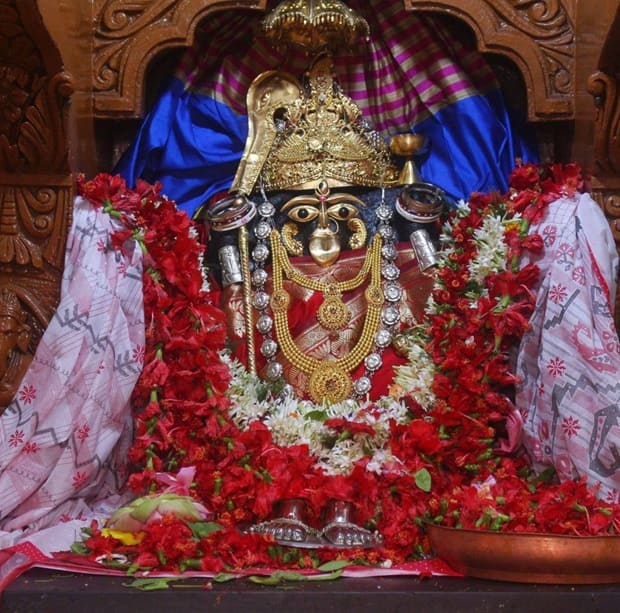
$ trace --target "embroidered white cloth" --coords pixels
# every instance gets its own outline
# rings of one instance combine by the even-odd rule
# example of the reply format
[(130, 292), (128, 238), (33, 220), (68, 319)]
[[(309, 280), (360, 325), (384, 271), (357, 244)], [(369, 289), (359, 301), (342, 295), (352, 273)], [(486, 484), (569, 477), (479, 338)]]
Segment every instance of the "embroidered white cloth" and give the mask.
[(544, 218), (535, 230), (544, 238), (545, 252), (537, 262), (544, 272), (537, 296), (536, 309), (531, 319), (532, 328), (523, 338), (517, 360), (517, 374), (523, 378), (516, 397), (516, 403), (524, 418), (524, 445), (537, 470), (554, 465), (561, 480), (585, 476), (591, 485), (601, 484), (599, 496), (611, 502), (617, 502), (620, 488), (620, 345), (613, 317), (618, 258), (609, 226), (601, 210), (587, 194), (558, 200), (550, 206)]
[(95, 505), (114, 495), (127, 474), (126, 457), (132, 434), (130, 397), (143, 363), (145, 338), (143, 316), (142, 261), (140, 246), (132, 241), (124, 253), (110, 246), (110, 236), (116, 223), (100, 209), (95, 209), (85, 199), (77, 198), (74, 205), (73, 223), (68, 239), (60, 304), (38, 347), (32, 363), (13, 400), (0, 419), (0, 547), (7, 546), (32, 533), (67, 520), (87, 517)]

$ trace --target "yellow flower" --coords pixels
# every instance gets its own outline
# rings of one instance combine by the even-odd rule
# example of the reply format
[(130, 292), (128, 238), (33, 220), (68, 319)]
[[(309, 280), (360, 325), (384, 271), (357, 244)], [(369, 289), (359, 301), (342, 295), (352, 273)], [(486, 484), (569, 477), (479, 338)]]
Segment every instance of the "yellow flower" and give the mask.
[(124, 545), (128, 546), (140, 544), (143, 539), (146, 533), (140, 532), (135, 533), (118, 530), (111, 529), (107, 528), (103, 528), (101, 532), (103, 536), (110, 537), (114, 538), (119, 541)]

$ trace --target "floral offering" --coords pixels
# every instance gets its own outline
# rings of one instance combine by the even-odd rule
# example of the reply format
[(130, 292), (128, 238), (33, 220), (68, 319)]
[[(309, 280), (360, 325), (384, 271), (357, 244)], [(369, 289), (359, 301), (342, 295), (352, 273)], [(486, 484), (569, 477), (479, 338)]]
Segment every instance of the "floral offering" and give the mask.
[[(199, 228), (154, 186), (141, 182), (130, 191), (119, 177), (104, 175), (80, 183), (81, 195), (123, 221), (126, 229), (113, 236), (119, 250), (130, 240), (139, 240), (144, 252), (144, 296), (147, 339), (145, 366), (133, 396), (135, 429), (129, 485), (140, 498), (103, 525), (93, 524), (74, 549), (90, 557), (135, 571), (152, 569), (226, 572), (255, 567), (310, 569), (337, 559), (364, 564), (398, 564), (430, 554), (426, 526), (431, 523), (460, 528), (582, 535), (613, 535), (620, 530), (620, 505), (603, 503), (583, 480), (558, 482), (551, 473), (536, 474), (519, 448), (521, 418), (514, 406), (514, 350), (529, 325), (540, 271), (534, 263), (522, 264), (524, 254), (539, 254), (544, 248), (542, 237), (529, 231), (560, 196), (572, 196), (583, 187), (579, 167), (521, 165), (514, 171), (508, 194), (474, 194), (450, 213), (443, 227), (434, 284), (422, 323), (403, 332), (407, 363), (396, 368), (389, 394), (378, 400), (319, 405), (274, 388), (250, 373), (227, 353), (225, 316), (218, 306), (219, 293), (204, 275), (201, 261), (206, 248)], [(372, 549), (296, 549), (280, 546), (268, 537), (246, 532), (247, 527), (268, 518), (278, 500), (298, 498), (308, 502), (311, 526), (320, 520), (320, 510), (333, 497), (351, 502), (359, 524), (382, 535), (383, 546)], [(185, 486), (173, 493), (168, 489), (179, 475)]]

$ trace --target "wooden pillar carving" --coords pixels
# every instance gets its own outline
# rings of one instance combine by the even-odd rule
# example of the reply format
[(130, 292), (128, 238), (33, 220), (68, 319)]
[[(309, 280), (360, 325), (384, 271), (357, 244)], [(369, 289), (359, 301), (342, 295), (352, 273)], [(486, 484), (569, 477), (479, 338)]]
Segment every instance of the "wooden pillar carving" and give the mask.
[(60, 56), (44, 27), (35, 2), (28, 0), (0, 0), (0, 411), (10, 400), (16, 390), (58, 302), (66, 239), (73, 197), (73, 183), (68, 162), (68, 147), (65, 129), (65, 110), (72, 91), (70, 79), (63, 71)]
[[(602, 49), (598, 65), (599, 70), (589, 77), (588, 84), (588, 91), (594, 98), (596, 113), (594, 132), (594, 158), (592, 184), (592, 195), (603, 209), (609, 221), (620, 255), (620, 81), (620, 8), (618, 8)], [(615, 312), (617, 325), (620, 326), (620, 291), (616, 296)]]

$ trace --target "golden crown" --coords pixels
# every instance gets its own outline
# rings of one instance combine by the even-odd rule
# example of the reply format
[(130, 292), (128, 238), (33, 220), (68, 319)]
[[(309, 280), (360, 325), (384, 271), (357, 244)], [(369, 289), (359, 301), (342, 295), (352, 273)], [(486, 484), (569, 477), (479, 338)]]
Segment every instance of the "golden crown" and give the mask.
[(314, 52), (323, 49), (337, 50), (341, 48), (352, 48), (361, 40), (366, 39), (369, 35), (369, 26), (365, 20), (340, 0), (284, 0), (263, 20), (261, 27), (262, 33), (277, 46), (288, 44), (300, 46)]
[(248, 94), (249, 133), (244, 153), (231, 189), (249, 195), (260, 177), (266, 191), (293, 189), (314, 189), (325, 179), (331, 187), (350, 185), (375, 187), (395, 185), (398, 180), (398, 170), (392, 162), (389, 148), (379, 133), (369, 126), (356, 104), (342, 93), (334, 80), (332, 63), (330, 55), (321, 55), (308, 71), (305, 86), (286, 73), (271, 71), (259, 75), (251, 85)]

